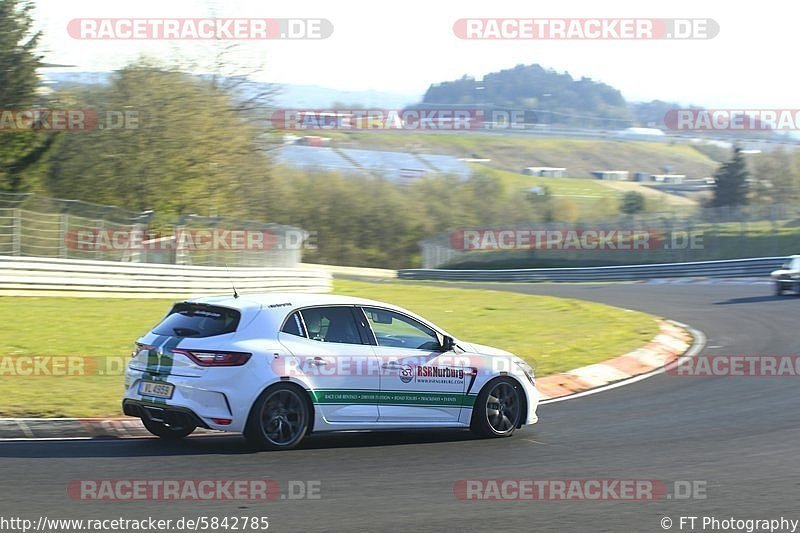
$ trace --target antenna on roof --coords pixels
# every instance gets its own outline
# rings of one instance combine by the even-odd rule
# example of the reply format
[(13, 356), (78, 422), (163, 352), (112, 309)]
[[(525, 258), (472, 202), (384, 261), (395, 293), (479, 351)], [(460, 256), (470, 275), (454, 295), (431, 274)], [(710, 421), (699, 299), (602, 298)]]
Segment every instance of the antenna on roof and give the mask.
[(236, 300), (239, 296), (239, 295), (233, 282), (233, 280), (230, 276), (230, 271), (228, 267), (227, 263), (225, 263), (225, 268), (229, 275), (229, 280), (233, 289), (233, 295)]

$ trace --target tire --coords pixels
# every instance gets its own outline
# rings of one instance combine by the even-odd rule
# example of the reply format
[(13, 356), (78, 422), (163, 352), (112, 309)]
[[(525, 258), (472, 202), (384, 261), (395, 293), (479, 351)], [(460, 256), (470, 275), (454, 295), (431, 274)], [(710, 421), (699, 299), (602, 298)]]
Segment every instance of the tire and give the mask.
[(252, 406), (244, 432), (244, 436), (250, 444), (259, 449), (266, 450), (287, 450), (296, 447), (308, 432), (311, 418), (311, 406), (307, 393), (299, 387), (283, 383), (279, 383), (270, 387), (261, 394)]
[(154, 435), (166, 440), (177, 440), (187, 436), (193, 432), (197, 427), (193, 425), (169, 425), (162, 422), (158, 422), (147, 418), (142, 418), (142, 423), (147, 430)]
[(473, 410), (470, 428), (478, 436), (499, 438), (511, 436), (522, 420), (523, 394), (521, 387), (514, 379), (507, 377), (497, 377), (486, 384), (478, 395)]
[(776, 296), (780, 296), (784, 293), (783, 292), (782, 286), (780, 282), (775, 282), (775, 294)]

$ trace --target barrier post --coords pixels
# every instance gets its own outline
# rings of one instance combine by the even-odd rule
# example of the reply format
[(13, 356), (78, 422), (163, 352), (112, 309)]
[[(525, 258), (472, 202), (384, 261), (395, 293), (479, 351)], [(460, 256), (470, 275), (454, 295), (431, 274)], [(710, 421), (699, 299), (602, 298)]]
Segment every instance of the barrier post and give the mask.
[(12, 248), (12, 255), (17, 256), (21, 256), (21, 239), (22, 227), (21, 210), (18, 208), (13, 209)]

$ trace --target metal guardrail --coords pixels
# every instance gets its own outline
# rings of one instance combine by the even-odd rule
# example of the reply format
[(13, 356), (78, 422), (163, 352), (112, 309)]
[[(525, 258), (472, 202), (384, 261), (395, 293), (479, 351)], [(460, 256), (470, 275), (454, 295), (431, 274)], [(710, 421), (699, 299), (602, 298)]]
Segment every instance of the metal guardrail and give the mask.
[(114, 297), (175, 298), (214, 294), (224, 294), (232, 292), (232, 283), (240, 294), (277, 291), (292, 292), (329, 292), (332, 287), (332, 274), (321, 269), (295, 268), (235, 268), (187, 266), (31, 257), (0, 256), (0, 295), (61, 295)]
[(678, 277), (754, 277), (767, 276), (785, 262), (786, 257), (768, 257), (743, 259), (696, 262), (570, 268), (483, 270), (408, 269), (398, 271), (399, 279), (420, 280), (472, 281), (514, 281), (531, 282), (540, 281), (565, 282), (629, 280)]

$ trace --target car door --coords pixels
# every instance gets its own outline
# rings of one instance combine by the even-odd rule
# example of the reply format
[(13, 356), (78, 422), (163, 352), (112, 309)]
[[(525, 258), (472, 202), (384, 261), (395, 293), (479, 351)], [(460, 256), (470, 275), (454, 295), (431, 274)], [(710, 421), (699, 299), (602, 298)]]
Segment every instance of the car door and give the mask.
[(458, 420), (467, 385), (472, 379), (471, 369), (465, 366), (453, 352), (442, 353), (440, 335), (434, 330), (410, 316), (391, 310), (374, 307), (362, 307), (376, 341), (375, 350), (380, 361), (380, 398), (378, 406), (379, 422), (445, 422)]
[(282, 328), (278, 338), (294, 356), (297, 370), (304, 374), (311, 386), (314, 400), (328, 422), (376, 422), (378, 418), (377, 400), (379, 391), (379, 381), (378, 360), (367, 336), (363, 315), (352, 306), (321, 306), (301, 309), (290, 315)]

